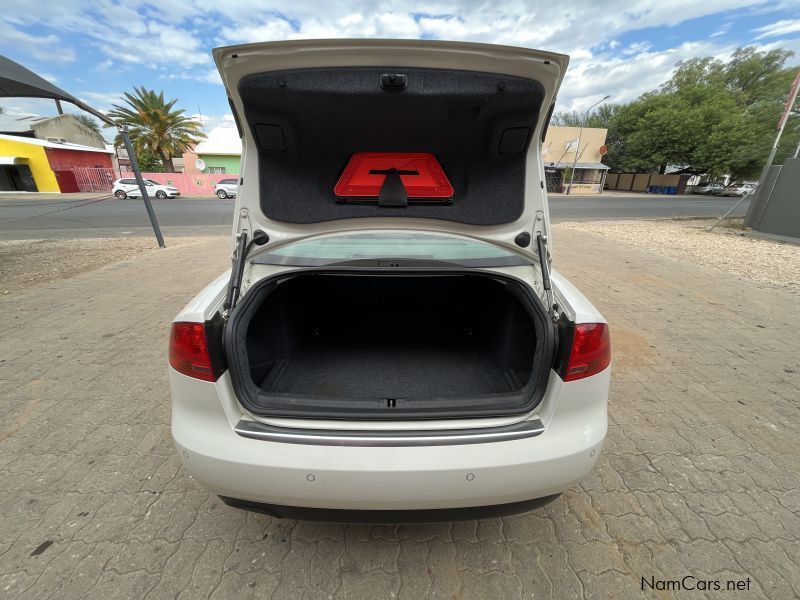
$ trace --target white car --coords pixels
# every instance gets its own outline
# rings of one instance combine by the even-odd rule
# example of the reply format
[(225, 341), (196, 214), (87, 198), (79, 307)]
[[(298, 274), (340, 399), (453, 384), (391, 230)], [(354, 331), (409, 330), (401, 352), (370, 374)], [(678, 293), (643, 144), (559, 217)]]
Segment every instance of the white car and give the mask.
[[(141, 192), (135, 178), (123, 178), (114, 181), (112, 189), (114, 196), (120, 199), (131, 198), (137, 198), (141, 196)], [(179, 191), (176, 187), (162, 184), (149, 179), (144, 180), (147, 191), (149, 197), (154, 197), (159, 199), (174, 198), (180, 195)]]
[(546, 504), (588, 474), (598, 458), (606, 435), (611, 356), (608, 324), (592, 304), (549, 264), (553, 246), (540, 142), (569, 57), (528, 49), (465, 43), (360, 39), (276, 42), (215, 49), (214, 56), (243, 129), (242, 177), (233, 226), (234, 267), (204, 288), (173, 320), (169, 348), (173, 437), (187, 473), (230, 505), (279, 517), (354, 522), (440, 521), (516, 513)]
[(234, 178), (220, 180), (215, 186), (215, 193), (218, 198), (225, 199), (238, 196), (238, 179)]
[(747, 182), (742, 183), (735, 183), (713, 192), (713, 195), (718, 196), (738, 196), (740, 197), (753, 194), (757, 186), (757, 183)]

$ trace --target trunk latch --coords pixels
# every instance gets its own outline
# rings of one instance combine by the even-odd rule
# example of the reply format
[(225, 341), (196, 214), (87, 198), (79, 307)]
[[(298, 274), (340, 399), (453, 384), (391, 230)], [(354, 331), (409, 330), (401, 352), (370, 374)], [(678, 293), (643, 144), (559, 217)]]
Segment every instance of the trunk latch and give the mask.
[(398, 74), (390, 73), (390, 74), (381, 74), (381, 88), (389, 90), (401, 90), (407, 88), (407, 76), (404, 74)]

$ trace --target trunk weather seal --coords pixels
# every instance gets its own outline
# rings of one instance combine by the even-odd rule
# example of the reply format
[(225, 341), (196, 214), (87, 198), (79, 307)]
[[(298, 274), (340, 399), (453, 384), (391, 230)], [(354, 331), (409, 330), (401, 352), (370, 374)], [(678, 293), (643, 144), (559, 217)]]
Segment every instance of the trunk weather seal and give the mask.
[[(406, 420), (454, 419), (524, 415), (536, 408), (544, 396), (555, 356), (557, 335), (554, 324), (542, 302), (529, 285), (510, 275), (466, 268), (445, 270), (441, 269), (352, 268), (312, 267), (285, 272), (262, 279), (253, 285), (232, 311), (223, 331), (223, 348), (236, 398), (248, 412), (261, 417), (285, 417), (305, 419), (344, 420), (395, 420), (399, 418)], [(389, 276), (393, 273), (397, 276), (461, 276), (465, 275), (486, 277), (512, 284), (534, 309), (528, 311), (535, 324), (537, 339), (541, 336), (541, 344), (537, 344), (536, 372), (532, 376), (535, 380), (533, 391), (527, 399), (522, 392), (508, 393), (504, 399), (491, 399), (492, 403), (499, 403), (501, 407), (456, 408), (437, 406), (414, 409), (388, 408), (384, 410), (344, 408), (340, 411), (326, 410), (324, 406), (314, 406), (314, 399), (299, 395), (298, 408), (286, 408), (287, 401), (273, 401), (272, 406), (257, 403), (258, 395), (251, 397), (243, 377), (248, 377), (249, 366), (242, 363), (241, 354), (235, 347), (238, 322), (247, 312), (254, 300), (260, 298), (262, 289), (277, 286), (279, 281), (310, 274)]]
[[(431, 266), (416, 264), (427, 260), (423, 259), (406, 258), (394, 259), (385, 258), (347, 260), (343, 259), (325, 259), (306, 257), (285, 256), (272, 253), (262, 253), (252, 259), (251, 264), (256, 265), (266, 265), (312, 267), (355, 268), (359, 269), (370, 268), (381, 268), (396, 264), (404, 265), (396, 268), (404, 268), (417, 269), (424, 268), (452, 270), (454, 268), (498, 268), (534, 265), (533, 260), (524, 258), (516, 254), (502, 257), (463, 259), (451, 259), (446, 261), (426, 261), (430, 263), (436, 262), (444, 263), (440, 266)], [(350, 264), (356, 260), (367, 262), (372, 261), (375, 265), (364, 264), (360, 265)]]
[(329, 430), (288, 428), (269, 425), (257, 421), (240, 420), (233, 430), (242, 437), (264, 441), (295, 444), (331, 446), (402, 447), (461, 445), (510, 441), (535, 437), (545, 432), (545, 427), (539, 417), (513, 424), (499, 427), (437, 431), (422, 430), (400, 431)]

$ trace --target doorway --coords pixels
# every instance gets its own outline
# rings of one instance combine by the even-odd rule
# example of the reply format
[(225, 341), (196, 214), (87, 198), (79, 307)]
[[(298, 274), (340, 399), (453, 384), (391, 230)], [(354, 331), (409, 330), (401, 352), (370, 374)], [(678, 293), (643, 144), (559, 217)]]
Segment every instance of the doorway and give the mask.
[(37, 192), (37, 187), (30, 169), (29, 165), (0, 165), (0, 191), (20, 191)]

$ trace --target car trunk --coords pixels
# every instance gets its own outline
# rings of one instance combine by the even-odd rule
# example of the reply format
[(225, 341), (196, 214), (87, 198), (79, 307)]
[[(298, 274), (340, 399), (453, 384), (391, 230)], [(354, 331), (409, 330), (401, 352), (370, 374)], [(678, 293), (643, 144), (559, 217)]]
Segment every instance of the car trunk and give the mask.
[(502, 415), (528, 412), (538, 403), (545, 387), (553, 355), (553, 327), (540, 301), (525, 284), (505, 276), (482, 273), (395, 273), (316, 270), (260, 280), (235, 309), (225, 329), (226, 356), (237, 396), (245, 407), (255, 414), (266, 416), (363, 419), (436, 418)]

